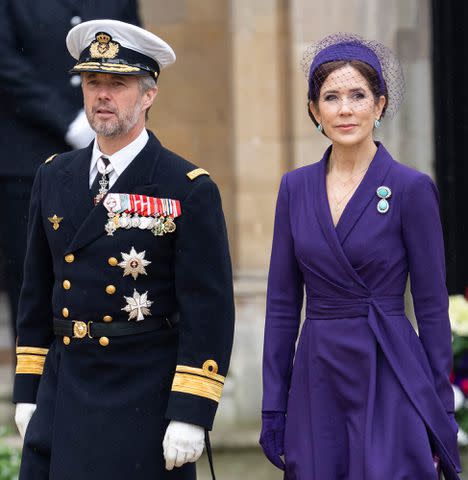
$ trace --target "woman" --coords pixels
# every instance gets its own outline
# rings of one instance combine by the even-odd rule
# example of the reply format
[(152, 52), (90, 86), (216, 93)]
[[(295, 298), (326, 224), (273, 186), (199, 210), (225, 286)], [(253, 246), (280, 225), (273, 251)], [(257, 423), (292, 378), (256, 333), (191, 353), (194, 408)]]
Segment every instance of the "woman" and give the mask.
[[(446, 479), (458, 479), (457, 427), (453, 417), (453, 395), (449, 379), (452, 355), (442, 236), (436, 188), (429, 177), (394, 161), (381, 143), (373, 141), (373, 133), (385, 115), (393, 115), (401, 102), (404, 81), (398, 61), (386, 47), (353, 35), (339, 34), (328, 37), (310, 48), (305, 61), (309, 85), (309, 113), (316, 126), (332, 143), (320, 162), (287, 173), (282, 180), (278, 198), (268, 286), (264, 352), (264, 387), (261, 443), (267, 457), (285, 472), (286, 480), (437, 480), (435, 463), (439, 458)], [(405, 315), (403, 296), (409, 273), (419, 334), (419, 338)], [(296, 350), (304, 288), (306, 292), (306, 317)]]

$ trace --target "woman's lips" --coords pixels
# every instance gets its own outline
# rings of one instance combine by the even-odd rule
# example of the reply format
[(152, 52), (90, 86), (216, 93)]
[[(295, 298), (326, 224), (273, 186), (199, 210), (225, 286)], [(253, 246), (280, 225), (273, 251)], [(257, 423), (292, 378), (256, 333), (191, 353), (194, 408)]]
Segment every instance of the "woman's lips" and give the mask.
[(340, 129), (342, 131), (349, 131), (356, 127), (358, 125), (354, 124), (342, 124), (337, 126), (336, 128)]

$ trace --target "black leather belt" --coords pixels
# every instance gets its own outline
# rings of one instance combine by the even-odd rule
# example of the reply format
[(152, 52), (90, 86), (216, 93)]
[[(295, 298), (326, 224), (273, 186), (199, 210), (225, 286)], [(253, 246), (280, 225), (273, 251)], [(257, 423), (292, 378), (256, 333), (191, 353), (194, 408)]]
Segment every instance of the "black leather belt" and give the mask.
[(123, 336), (144, 333), (165, 328), (171, 328), (179, 322), (179, 314), (178, 313), (167, 316), (153, 317), (141, 321), (105, 323), (90, 321), (86, 322), (78, 320), (66, 320), (54, 318), (53, 321), (54, 332), (56, 335), (76, 338), (112, 337)]

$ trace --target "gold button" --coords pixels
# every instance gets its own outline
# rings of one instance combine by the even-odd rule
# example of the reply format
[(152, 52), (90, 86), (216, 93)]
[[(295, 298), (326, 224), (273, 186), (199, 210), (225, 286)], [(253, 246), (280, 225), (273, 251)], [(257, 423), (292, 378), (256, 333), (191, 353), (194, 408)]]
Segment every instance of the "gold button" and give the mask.
[(63, 288), (67, 290), (69, 290), (71, 287), (71, 282), (68, 280), (64, 280), (63, 283)]
[(68, 318), (69, 316), (69, 312), (68, 307), (67, 309), (66, 307), (62, 309), (62, 313), (63, 317)]
[(75, 259), (75, 258), (73, 254), (69, 254), (65, 256), (65, 261), (68, 263), (73, 263)]
[(107, 285), (105, 291), (106, 289), (106, 293), (108, 293), (110, 295), (114, 294), (116, 291), (116, 287), (113, 285)]
[(113, 316), (107, 315), (103, 317), (103, 321), (107, 323), (108, 323), (112, 322), (113, 318), (111, 317)]
[(65, 345), (69, 345), (71, 341), (70, 337), (66, 336), (63, 337), (63, 342)]
[(110, 257), (108, 260), (109, 265), (112, 266), (117, 266), (119, 262), (118, 261), (115, 257)]
[(110, 342), (108, 338), (106, 337), (101, 337), (99, 340), (100, 345), (104, 347), (108, 346)]

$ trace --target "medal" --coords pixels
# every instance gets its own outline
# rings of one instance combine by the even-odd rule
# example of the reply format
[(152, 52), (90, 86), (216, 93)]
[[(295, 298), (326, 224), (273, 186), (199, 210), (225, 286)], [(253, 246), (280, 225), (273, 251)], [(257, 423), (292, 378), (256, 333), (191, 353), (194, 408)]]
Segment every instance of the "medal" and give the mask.
[(139, 274), (147, 275), (145, 267), (151, 263), (151, 262), (145, 259), (145, 251), (137, 253), (134, 247), (132, 247), (129, 253), (121, 252), (122, 257), (122, 261), (118, 264), (124, 271), (122, 276), (132, 275), (135, 281)]
[(149, 308), (153, 302), (147, 299), (147, 292), (140, 295), (134, 288), (134, 292), (132, 297), (124, 297), (128, 305), (120, 309), (129, 313), (128, 321), (135, 319), (138, 321), (144, 320), (144, 316), (152, 314)]
[(105, 227), (105, 229), (108, 235), (113, 235), (116, 230), (120, 228), (130, 229), (131, 228), (138, 228), (142, 230), (149, 230), (156, 236), (161, 236), (167, 233), (173, 233), (176, 229), (175, 218), (181, 215), (181, 210), (180, 201), (172, 199), (151, 197), (145, 195), (133, 194), (111, 193), (104, 193), (104, 188), (108, 188), (103, 182), (99, 195), (103, 193), (103, 205), (107, 210), (109, 219)]
[(151, 217), (141, 217), (140, 220), (140, 226), (139, 224), (138, 228), (144, 230), (148, 229), (148, 226), (151, 222)]
[(176, 225), (172, 218), (171, 217), (167, 217), (164, 223), (164, 229), (166, 233), (173, 233), (176, 229)]
[(139, 227), (140, 223), (140, 219), (138, 215), (136, 213), (131, 219), (131, 225), (134, 229), (135, 228)]

